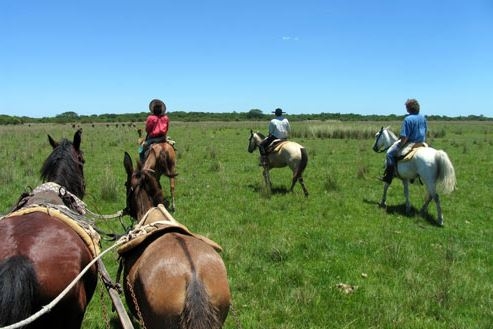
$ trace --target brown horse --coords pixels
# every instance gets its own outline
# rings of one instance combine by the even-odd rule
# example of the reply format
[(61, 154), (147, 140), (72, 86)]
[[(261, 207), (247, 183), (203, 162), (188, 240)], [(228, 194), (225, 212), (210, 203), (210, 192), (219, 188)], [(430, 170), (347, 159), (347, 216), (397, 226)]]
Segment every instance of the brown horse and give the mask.
[(142, 170), (140, 162), (135, 172), (129, 154), (125, 152), (124, 165), (127, 175), (127, 204), (126, 213), (140, 222), (128, 235), (135, 235), (139, 232), (149, 232), (134, 239), (119, 249), (125, 278), (124, 289), (126, 299), (133, 314), (140, 321), (142, 326), (149, 329), (154, 328), (206, 329), (221, 328), (228, 314), (230, 305), (230, 292), (225, 265), (217, 251), (221, 247), (206, 238), (192, 233), (184, 226), (175, 221), (162, 205), (163, 196), (154, 176), (146, 170)]
[[(44, 163), (41, 170), (41, 178), (46, 183), (39, 186), (30, 193), (24, 193), (10, 213), (0, 220), (0, 326), (4, 326), (22, 321), (40, 310), (42, 306), (47, 305), (63, 291), (93, 258), (97, 248), (91, 249), (79, 233), (64, 220), (74, 218), (82, 219), (84, 210), (81, 199), (86, 191), (83, 172), (84, 158), (80, 147), (82, 130), (78, 130), (75, 134), (72, 143), (66, 139), (56, 142), (48, 134), (48, 139), (53, 149), (51, 153)], [(97, 268), (93, 265), (77, 284), (47, 313), (34, 320), (27, 328), (80, 328), (86, 307), (92, 297), (97, 281)]]
[(177, 176), (176, 169), (176, 154), (174, 149), (172, 145), (167, 142), (161, 143), (155, 143), (150, 145), (147, 157), (144, 163), (143, 168), (146, 170), (151, 170), (153, 171), (160, 188), (161, 188), (160, 179), (163, 174), (169, 178), (170, 186), (170, 192), (171, 202), (170, 209), (175, 210), (175, 197), (174, 193), (175, 187), (175, 177)]

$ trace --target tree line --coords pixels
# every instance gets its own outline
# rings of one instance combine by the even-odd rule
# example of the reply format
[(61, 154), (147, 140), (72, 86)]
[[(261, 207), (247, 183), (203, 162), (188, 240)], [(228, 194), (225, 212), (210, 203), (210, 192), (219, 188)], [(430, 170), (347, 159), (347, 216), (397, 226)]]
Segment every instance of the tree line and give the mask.
[[(106, 123), (131, 122), (144, 122), (150, 112), (129, 113), (119, 114), (79, 115), (75, 112), (71, 111), (62, 113), (53, 117), (34, 118), (23, 116), (0, 115), (0, 125), (12, 125), (36, 123)], [(264, 121), (272, 118), (272, 114), (264, 114), (260, 109), (253, 109), (247, 112), (230, 112), (224, 113), (175, 111), (167, 113), (173, 120), (186, 122), (201, 121)], [(294, 114), (288, 115), (290, 121), (301, 121), (312, 120), (325, 121), (329, 120), (346, 121), (397, 121), (402, 119), (404, 115), (368, 115), (321, 112), (317, 114)], [(452, 117), (436, 115), (427, 115), (427, 120), (456, 121), (493, 121), (493, 118), (480, 115), (475, 115)]]

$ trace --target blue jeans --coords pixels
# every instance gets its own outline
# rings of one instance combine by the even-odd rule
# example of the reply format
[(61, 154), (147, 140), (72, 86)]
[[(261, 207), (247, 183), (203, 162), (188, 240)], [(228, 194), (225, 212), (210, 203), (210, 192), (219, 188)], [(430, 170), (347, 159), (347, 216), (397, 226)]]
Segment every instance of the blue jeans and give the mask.
[(400, 141), (396, 141), (387, 151), (386, 156), (386, 166), (387, 168), (390, 166), (394, 167), (395, 165), (395, 159), (397, 154), (400, 149)]

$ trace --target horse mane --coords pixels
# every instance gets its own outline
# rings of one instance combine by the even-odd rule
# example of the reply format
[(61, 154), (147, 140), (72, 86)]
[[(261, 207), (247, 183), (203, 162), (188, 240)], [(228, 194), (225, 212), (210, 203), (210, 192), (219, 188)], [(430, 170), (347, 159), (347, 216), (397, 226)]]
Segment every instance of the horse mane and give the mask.
[(261, 139), (265, 139), (265, 135), (264, 135), (261, 133), (257, 131), (256, 133)]
[(391, 130), (390, 131), (390, 126), (389, 126), (385, 128), (392, 137), (396, 139), (399, 139), (395, 133)]
[(66, 139), (62, 139), (45, 161), (40, 171), (40, 175), (43, 182), (54, 182), (64, 187), (81, 199), (82, 199), (85, 193), (85, 184), (83, 170), (82, 168), (83, 162), (75, 158), (73, 152), (73, 143)]

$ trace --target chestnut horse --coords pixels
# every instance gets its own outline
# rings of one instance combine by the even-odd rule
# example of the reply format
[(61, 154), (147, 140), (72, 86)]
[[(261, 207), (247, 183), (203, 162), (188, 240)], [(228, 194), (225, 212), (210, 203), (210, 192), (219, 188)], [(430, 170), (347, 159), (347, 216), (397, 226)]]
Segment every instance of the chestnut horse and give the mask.
[(146, 170), (153, 170), (155, 176), (160, 188), (161, 188), (160, 179), (163, 174), (169, 178), (170, 188), (170, 196), (171, 200), (170, 209), (175, 211), (175, 196), (174, 196), (176, 171), (176, 154), (172, 145), (167, 142), (163, 142), (161, 143), (155, 143), (150, 145), (147, 157), (144, 163), (143, 168)]
[(118, 251), (121, 255), (125, 283), (123, 284), (126, 300), (133, 315), (138, 319), (142, 326), (149, 329), (158, 328), (204, 329), (221, 328), (229, 312), (231, 296), (225, 266), (222, 259), (216, 250), (221, 250), (218, 245), (204, 237), (192, 233), (184, 226), (177, 222), (162, 205), (163, 197), (155, 178), (149, 171), (142, 169), (139, 162), (135, 171), (129, 154), (125, 152), (124, 165), (127, 175), (126, 187), (127, 191), (126, 213), (139, 222), (129, 234), (133, 236), (137, 232), (149, 232), (128, 242), (130, 244), (139, 239), (143, 240), (130, 249), (123, 245)]
[[(16, 323), (28, 318), (57, 297), (74, 279), (94, 257), (94, 252), (77, 232), (61, 219), (61, 213), (71, 221), (71, 217), (83, 218), (82, 199), (85, 192), (85, 184), (83, 172), (84, 158), (80, 147), (82, 130), (75, 132), (72, 143), (65, 138), (56, 143), (49, 134), (48, 139), (53, 149), (51, 153), (44, 163), (41, 170), (41, 178), (46, 183), (39, 186), (30, 193), (24, 193), (11, 213), (0, 219), (0, 327)], [(97, 281), (97, 268), (93, 265), (77, 284), (47, 313), (34, 320), (27, 328), (80, 328), (86, 308), (93, 294)]]

